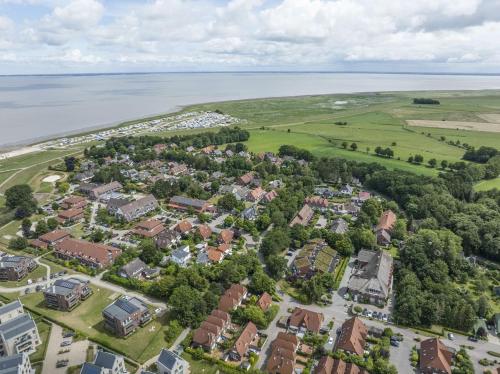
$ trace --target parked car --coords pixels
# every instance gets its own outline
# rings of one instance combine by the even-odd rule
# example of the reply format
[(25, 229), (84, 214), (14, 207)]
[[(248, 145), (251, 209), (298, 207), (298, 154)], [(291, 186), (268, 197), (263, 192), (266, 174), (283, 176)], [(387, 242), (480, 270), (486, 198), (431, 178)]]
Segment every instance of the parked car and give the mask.
[(452, 333), (448, 333), (448, 336), (449, 340), (454, 340), (454, 335)]
[(73, 343), (69, 340), (63, 340), (65, 341), (61, 342), (60, 346), (63, 347), (71, 345)]
[(468, 339), (469, 341), (474, 342), (478, 342), (478, 339), (474, 336), (469, 336)]
[(396, 340), (392, 340), (391, 339), (390, 344), (395, 347), (399, 347), (400, 343)]
[(334, 340), (332, 336), (330, 336), (328, 340), (328, 344), (332, 345)]

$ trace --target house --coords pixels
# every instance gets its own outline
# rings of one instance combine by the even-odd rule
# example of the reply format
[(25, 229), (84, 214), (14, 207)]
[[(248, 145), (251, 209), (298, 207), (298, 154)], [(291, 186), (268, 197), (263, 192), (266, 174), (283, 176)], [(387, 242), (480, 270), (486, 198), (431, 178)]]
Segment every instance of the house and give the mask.
[(149, 268), (140, 258), (136, 258), (127, 264), (122, 266), (118, 272), (121, 277), (129, 279), (140, 279), (143, 275)]
[(338, 218), (334, 220), (330, 229), (333, 233), (340, 234), (345, 234), (348, 232), (349, 228), (348, 224), (345, 220), (341, 218)]
[(310, 206), (306, 204), (303, 207), (291, 221), (289, 226), (292, 227), (297, 224), (304, 226), (307, 226), (311, 220), (314, 214), (314, 212)]
[(203, 225), (199, 225), (196, 229), (196, 232), (205, 240), (209, 239), (212, 233), (212, 232), (211, 228), (207, 225), (205, 224), (201, 224)]
[(267, 203), (268, 203), (275, 199), (278, 195), (278, 193), (274, 190), (271, 191), (266, 193), (265, 193), (262, 199), (262, 202)]
[(335, 359), (329, 356), (323, 356), (314, 370), (314, 374), (369, 374), (364, 368), (361, 368), (355, 364), (346, 362), (340, 359)]
[(111, 198), (107, 201), (106, 209), (109, 214), (114, 215), (118, 212), (118, 209), (130, 203), (131, 202), (127, 199), (123, 198), (113, 198), (115, 197)]
[(155, 237), (166, 229), (162, 222), (156, 219), (151, 219), (149, 220), (145, 220), (140, 222), (133, 228), (132, 233), (146, 238), (151, 238)]
[(31, 365), (28, 353), (22, 352), (24, 353), (15, 354), (10, 356), (2, 357), (0, 359), (0, 373), (5, 374), (34, 374), (35, 372)]
[(357, 317), (353, 317), (343, 322), (336, 344), (336, 349), (341, 350), (348, 353), (357, 355), (362, 356), (364, 353), (366, 342), (366, 338), (368, 334), (368, 330), (362, 320)]
[(162, 143), (158, 144), (155, 144), (153, 147), (154, 152), (158, 155), (159, 155), (164, 151), (167, 149), (167, 145)]
[(324, 315), (321, 313), (315, 312), (305, 309), (296, 306), (289, 318), (288, 323), (290, 330), (296, 332), (304, 332), (309, 331), (317, 334), (320, 330), (324, 321)]
[(133, 201), (121, 206), (117, 209), (115, 214), (116, 216), (124, 219), (128, 222), (138, 218), (147, 214), (153, 211), (158, 207), (158, 203), (156, 199), (153, 195), (147, 195), (137, 200)]
[(232, 284), (230, 288), (223, 294), (219, 301), (218, 308), (220, 310), (227, 313), (232, 310), (239, 306), (246, 297), (248, 293), (247, 288), (239, 284)]
[(351, 201), (358, 205), (362, 205), (365, 201), (371, 198), (371, 196), (370, 192), (364, 191), (360, 191), (357, 196), (351, 198)]
[(224, 243), (228, 244), (232, 242), (234, 236), (234, 232), (232, 230), (226, 229), (222, 229), (224, 230), (221, 230), (218, 236), (218, 242), (220, 243)]
[(187, 267), (188, 262), (191, 258), (191, 255), (190, 250), (188, 245), (184, 246), (173, 251), (172, 250), (171, 259), (172, 261), (182, 267)]
[(383, 229), (381, 229), (376, 231), (376, 236), (377, 244), (381, 245), (382, 246), (388, 246), (391, 242), (391, 236), (389, 232)]
[(174, 176), (186, 174), (188, 173), (188, 167), (184, 164), (170, 163), (169, 166), (169, 170), (168, 172), (169, 174)]
[(340, 194), (343, 195), (350, 196), (352, 195), (354, 190), (353, 187), (348, 184), (347, 184), (343, 186), (342, 187), (339, 191)]
[(182, 220), (175, 226), (174, 230), (180, 233), (180, 234), (184, 234), (192, 230), (193, 227), (191, 223), (190, 222), (186, 220)]
[(46, 306), (50, 308), (62, 311), (70, 311), (76, 307), (82, 301), (88, 298), (92, 294), (92, 290), (87, 283), (75, 278), (71, 278), (67, 279), (57, 279), (54, 283), (43, 291)]
[(214, 348), (216, 343), (221, 339), (221, 335), (228, 329), (231, 323), (230, 315), (227, 313), (218, 309), (214, 309), (211, 313), (201, 325), (199, 328), (194, 331), (193, 336), (192, 345), (195, 347), (201, 347), (205, 350), (210, 352)]
[(266, 292), (264, 292), (259, 298), (257, 301), (256, 305), (263, 311), (267, 311), (272, 304), (272, 297)]
[(285, 184), (284, 184), (282, 180), (277, 179), (269, 182), (269, 187), (274, 189), (278, 189), (284, 187)]
[(237, 178), (237, 184), (244, 186), (248, 185), (254, 180), (255, 176), (253, 172), (249, 172)]
[(419, 354), (420, 360), (419, 364), (420, 372), (424, 374), (451, 374), (451, 368), (454, 351), (446, 346), (437, 338), (431, 338), (425, 340), (420, 343), (420, 350)]
[(209, 352), (213, 350), (220, 337), (213, 333), (201, 327), (193, 331), (192, 343), (192, 347), (196, 348), (200, 347)]
[(397, 218), (395, 214), (390, 210), (386, 210), (388, 211), (384, 211), (379, 219), (378, 223), (375, 229), (375, 231), (383, 230), (388, 231), (390, 231), (393, 227), (395, 223)]
[(124, 337), (134, 332), (138, 326), (143, 326), (152, 319), (151, 315), (146, 305), (138, 299), (134, 297), (130, 298), (125, 296), (116, 300), (105, 308), (102, 312), (105, 327), (119, 337)]
[(36, 248), (45, 249), (52, 247), (57, 243), (65, 239), (66, 238), (70, 237), (70, 232), (63, 230), (54, 230), (39, 237), (31, 241), (30, 245)]
[(73, 209), (64, 210), (58, 213), (57, 220), (59, 223), (63, 224), (67, 224), (74, 223), (84, 218), (84, 210), (80, 208), (74, 208), (76, 209), (71, 208)]
[(249, 191), (246, 197), (246, 200), (252, 202), (256, 202), (260, 201), (265, 194), (266, 192), (260, 187), (258, 187), (254, 189), (250, 191)]
[(248, 322), (247, 324), (238, 338), (229, 354), (230, 359), (234, 361), (241, 361), (247, 354), (250, 348), (257, 349), (259, 337), (258, 336), (257, 328), (254, 323)]
[(288, 333), (279, 332), (276, 339), (271, 344), (271, 354), (267, 362), (266, 371), (272, 374), (295, 374), (295, 369), (296, 353), (298, 346), (298, 340), (296, 335)]
[(168, 206), (171, 208), (180, 210), (185, 211), (191, 209), (198, 213), (209, 211), (214, 211), (215, 207), (211, 204), (204, 200), (190, 198), (182, 196), (175, 196), (170, 199)]
[(19, 308), (19, 301), (14, 301), (14, 302), (4, 305), (0, 308), (0, 315), (2, 315), (2, 322), (0, 325), (0, 357), (13, 355), (21, 353), (25, 353), (30, 354), (34, 352), (37, 346), (41, 344), (41, 340), (38, 333), (37, 327), (35, 322), (29, 314), (24, 312), (24, 310)]
[(108, 352), (101, 350), (97, 351), (93, 364), (87, 362), (83, 364), (81, 369), (80, 374), (129, 374), (128, 370), (127, 370), (123, 356), (118, 355)]
[(358, 254), (357, 261), (357, 265), (353, 271), (348, 283), (348, 287), (347, 291), (354, 295), (361, 297), (368, 302), (376, 304), (385, 304), (390, 294), (392, 286), (393, 270), (393, 259), (385, 250), (377, 251), (361, 250)]
[(79, 186), (79, 190), (83, 193), (87, 195), (91, 200), (107, 200), (112, 193), (119, 190), (123, 187), (120, 182), (114, 181), (107, 184), (101, 185), (92, 184), (88, 184), (84, 183)]
[(30, 257), (24, 256), (13, 256), (7, 255), (0, 258), (0, 281), (18, 281), (26, 276), (39, 265)]
[(309, 205), (310, 207), (324, 211), (328, 208), (329, 204), (328, 200), (319, 196), (313, 196), (311, 197), (307, 197), (305, 200), (305, 204)]
[(335, 191), (328, 187), (316, 187), (314, 190), (314, 194), (317, 195), (321, 196), (328, 199), (333, 198), (335, 195)]
[(189, 363), (174, 352), (163, 348), (156, 362), (157, 369), (159, 374), (184, 374), (189, 372)]
[(291, 269), (294, 276), (308, 279), (318, 272), (323, 273), (333, 273), (338, 262), (339, 258), (336, 251), (329, 247), (325, 241), (320, 239), (316, 239), (308, 242), (300, 251), (296, 256), (292, 264)]
[(64, 209), (78, 209), (83, 208), (87, 205), (87, 201), (84, 197), (80, 196), (73, 195), (68, 197), (61, 202), (60, 207)]
[(241, 214), (241, 217), (246, 220), (253, 221), (257, 218), (258, 214), (257, 207), (256, 205), (253, 205), (243, 210)]
[(165, 229), (158, 234), (155, 239), (155, 243), (157, 248), (162, 249), (167, 249), (174, 245), (178, 243), (181, 238), (181, 235), (176, 231), (168, 229)]
[[(213, 247), (208, 247), (206, 253), (208, 260), (213, 263), (217, 263), (221, 262), (224, 257), (224, 253), (218, 250), (217, 248)], [(197, 258), (197, 262), (200, 263), (198, 261), (203, 259), (203, 257), (200, 257), (201, 253)]]
[(115, 259), (122, 253), (121, 249), (98, 243), (93, 243), (83, 240), (71, 238), (67, 238), (55, 244), (55, 255), (66, 260), (77, 259), (84, 265), (97, 268), (102, 268), (113, 264)]

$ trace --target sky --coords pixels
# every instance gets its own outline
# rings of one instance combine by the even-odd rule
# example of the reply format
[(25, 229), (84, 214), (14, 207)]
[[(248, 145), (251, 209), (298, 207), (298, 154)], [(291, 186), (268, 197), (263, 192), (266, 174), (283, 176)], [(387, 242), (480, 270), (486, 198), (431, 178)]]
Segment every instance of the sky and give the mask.
[(36, 74), (182, 71), (360, 71), (379, 72), (500, 73), (500, 0), (201, 0), (0, 0), (0, 74)]

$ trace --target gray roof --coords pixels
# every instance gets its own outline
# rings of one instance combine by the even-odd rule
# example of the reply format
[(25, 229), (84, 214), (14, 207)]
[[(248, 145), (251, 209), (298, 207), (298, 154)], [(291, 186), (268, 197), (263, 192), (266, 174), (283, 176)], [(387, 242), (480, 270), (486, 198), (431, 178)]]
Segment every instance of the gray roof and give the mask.
[(116, 300), (111, 304), (106, 307), (102, 312), (107, 315), (120, 321), (124, 321), (128, 319), (130, 315), (140, 310), (146, 310), (147, 308), (141, 301), (135, 298), (126, 299), (122, 297)]
[(16, 337), (36, 328), (36, 324), (35, 323), (28, 314), (24, 313), (0, 325), (0, 335), (6, 340)]
[(80, 374), (105, 374), (104, 369), (91, 363), (86, 363), (88, 362), (84, 363), (80, 371)]
[(203, 200), (190, 198), (182, 196), (174, 196), (170, 199), (170, 203), (179, 204), (187, 206), (192, 206), (192, 207), (201, 209), (206, 203), (207, 202)]
[(340, 218), (334, 220), (331, 227), (331, 231), (338, 234), (343, 234), (347, 232), (349, 228), (348, 225), (348, 224), (344, 219)]
[(150, 207), (155, 208), (159, 205), (157, 201), (153, 195), (148, 195), (144, 197), (126, 204), (120, 207), (122, 214), (126, 216), (133, 216), (143, 209), (143, 208), (147, 206), (152, 206)]
[(196, 263), (201, 264), (208, 264), (210, 261), (207, 253), (203, 251), (198, 254), (196, 261)]
[(157, 362), (160, 363), (167, 368), (172, 369), (175, 367), (176, 362), (180, 361), (184, 361), (182, 358), (175, 353), (171, 351), (166, 349), (162, 349), (162, 351), (161, 351)]
[(115, 363), (115, 362), (118, 358), (119, 357), (111, 353), (103, 351), (98, 351), (94, 361), (94, 364), (103, 368), (112, 369)]
[(18, 370), (21, 365), (22, 367), (23, 361), (23, 353), (19, 353), (21, 354), (16, 354), (11, 356), (1, 357), (0, 358), (0, 374), (18, 374)]
[(361, 250), (358, 255), (358, 260), (362, 262), (366, 262), (366, 265), (362, 266), (354, 272), (349, 281), (349, 289), (368, 294), (375, 294), (382, 297), (388, 297), (392, 279), (392, 269), (393, 259), (388, 253), (382, 250), (383, 251), (372, 252), (374, 251)]
[(5, 256), (0, 258), (0, 268), (9, 268), (16, 267), (21, 263), (26, 260), (31, 260), (31, 258), (30, 257), (22, 256)]
[(136, 258), (124, 266), (122, 266), (121, 271), (125, 273), (128, 277), (132, 277), (137, 273), (146, 269), (147, 265), (140, 259)]
[(177, 249), (172, 252), (172, 257), (174, 257), (181, 261), (183, 261), (187, 259), (190, 255), (189, 248), (189, 246), (187, 251), (186, 252), (186, 247), (182, 247), (182, 248)]
[(107, 208), (115, 210), (129, 203), (129, 200), (128, 200), (124, 198), (110, 198), (107, 204)]
[(70, 294), (75, 287), (79, 286), (82, 282), (79, 280), (75, 278), (71, 278), (64, 280), (65, 279), (60, 279), (56, 280), (52, 286), (48, 288), (45, 292), (60, 295), (66, 295)]
[(16, 300), (12, 302), (4, 305), (0, 307), (0, 315), (2, 315), (11, 311), (15, 310), (19, 308), (23, 308), (23, 307), (22, 303), (18, 300)]

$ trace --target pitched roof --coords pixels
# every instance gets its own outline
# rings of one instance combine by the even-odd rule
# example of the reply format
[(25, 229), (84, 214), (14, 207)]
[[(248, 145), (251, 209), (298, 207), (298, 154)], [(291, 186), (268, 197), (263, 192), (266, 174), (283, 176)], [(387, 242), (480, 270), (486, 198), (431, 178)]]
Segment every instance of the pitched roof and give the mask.
[(358, 254), (358, 260), (361, 264), (357, 270), (352, 274), (348, 284), (349, 289), (364, 293), (372, 293), (376, 292), (379, 296), (385, 298), (389, 296), (392, 279), (393, 265), (393, 259), (385, 250), (377, 251), (361, 250)]
[(128, 203), (118, 208), (124, 216), (133, 218), (137, 216), (138, 212), (142, 213), (141, 210), (146, 207), (150, 207), (155, 208), (158, 206), (158, 202), (154, 196), (150, 194), (143, 197), (134, 201)]
[(212, 232), (211, 228), (208, 225), (204, 224), (203, 225), (199, 225), (197, 228), (197, 232), (205, 239), (209, 238), (211, 236)]
[(360, 355), (363, 355), (366, 341), (365, 341), (367, 334), (367, 329), (363, 322), (357, 317), (353, 317), (347, 320), (343, 323), (337, 344), (337, 348), (342, 350)]
[(114, 262), (114, 260), (122, 253), (121, 249), (116, 248), (106, 245), (95, 243), (93, 243), (83, 240), (71, 238), (66, 238), (55, 245), (56, 252), (74, 257), (79, 257), (95, 263), (98, 263), (106, 266)]
[(302, 208), (293, 219), (290, 223), (290, 227), (294, 226), (295, 224), (299, 224), (305, 226), (307, 225), (312, 218), (314, 214), (314, 212), (309, 205), (305, 204)]
[(296, 307), (293, 311), (290, 317), (289, 322), (290, 326), (298, 328), (303, 327), (310, 331), (318, 333), (324, 320), (324, 314), (315, 312), (302, 308)]
[(234, 350), (242, 357), (246, 354), (250, 345), (256, 336), (257, 334), (257, 327), (252, 322), (248, 322), (248, 323), (236, 341), (234, 346)]
[(209, 247), (206, 252), (209, 260), (212, 262), (216, 262), (217, 263), (221, 261), (224, 255), (222, 252), (213, 247)]
[(47, 243), (51, 243), (62, 239), (68, 236), (70, 236), (70, 233), (64, 230), (55, 230), (40, 236), (38, 239), (42, 241)]
[(387, 230), (387, 231), (391, 229), (396, 221), (396, 217), (395, 213), (390, 210), (386, 210), (388, 211), (383, 212), (376, 227), (376, 230), (380, 230), (382, 229)]
[(314, 374), (366, 374), (368, 373), (365, 369), (361, 368), (356, 365), (352, 363), (348, 363), (344, 361), (339, 359), (335, 359), (329, 356), (323, 356), (320, 360), (314, 371)]
[(175, 368), (177, 362), (178, 363), (184, 363), (185, 361), (178, 355), (174, 352), (163, 348), (161, 351), (159, 356), (157, 362), (160, 363), (167, 368), (171, 370)]
[(78, 216), (83, 214), (83, 209), (79, 208), (72, 208), (70, 209), (64, 210), (58, 213), (58, 217), (61, 218), (66, 219), (70, 219)]
[(223, 229), (219, 234), (219, 239), (226, 243), (229, 243), (233, 240), (234, 234), (235, 233), (231, 230), (227, 229)]
[(181, 233), (185, 233), (191, 230), (192, 229), (192, 225), (189, 221), (185, 220), (181, 220), (175, 227), (175, 231), (176, 230)]
[(222, 320), (226, 323), (230, 322), (230, 316), (228, 313), (218, 309), (214, 309), (213, 311), (212, 309), (211, 316), (212, 316), (216, 317)]
[(452, 353), (449, 348), (444, 345), (438, 338), (431, 338), (421, 342), (420, 347), (420, 368), (423, 369), (429, 368), (438, 370), (451, 374)]
[(193, 337), (192, 339), (193, 343), (204, 346), (212, 346), (216, 339), (216, 336), (212, 333), (202, 328), (197, 328), (193, 333)]
[(258, 306), (264, 311), (266, 311), (272, 303), (272, 297), (266, 292), (264, 292), (259, 298), (257, 302), (257, 306)]

